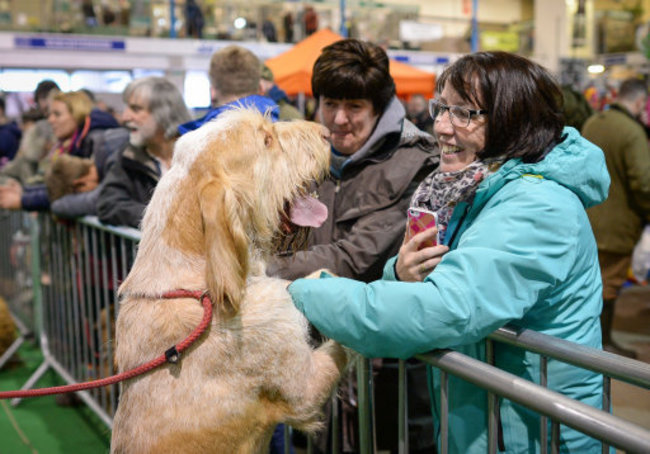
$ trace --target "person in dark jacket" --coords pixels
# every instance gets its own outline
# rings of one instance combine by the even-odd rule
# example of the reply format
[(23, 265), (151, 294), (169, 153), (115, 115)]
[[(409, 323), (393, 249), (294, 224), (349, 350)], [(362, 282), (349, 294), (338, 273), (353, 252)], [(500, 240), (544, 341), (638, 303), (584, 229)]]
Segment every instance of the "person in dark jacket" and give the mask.
[[(119, 127), (118, 123), (110, 114), (94, 108), (91, 101), (86, 94), (80, 91), (59, 93), (52, 98), (49, 111), (48, 121), (58, 142), (50, 153), (39, 162), (40, 173), (44, 174), (51, 161), (61, 154), (67, 154), (84, 158), (91, 157), (96, 149), (102, 145), (104, 130)], [(48, 210), (50, 206), (47, 189), (44, 183), (22, 186), (14, 180), (0, 187), (0, 207), (7, 209), (22, 209), (28, 211), (39, 211)]]
[[(312, 90), (319, 104), (318, 113), (321, 121), (330, 131), (331, 152), (330, 177), (316, 187), (319, 200), (327, 206), (329, 214), (324, 224), (311, 232), (306, 250), (291, 251), (270, 261), (267, 274), (295, 280), (323, 267), (338, 275), (370, 282), (381, 277), (384, 263), (398, 251), (404, 237), (409, 201), (419, 182), (439, 164), (439, 154), (432, 136), (418, 129), (405, 118), (405, 109), (396, 96), (394, 82), (389, 72), (389, 62), (385, 51), (378, 46), (354, 39), (345, 39), (324, 48), (313, 69)], [(426, 386), (409, 388), (409, 419), (411, 452), (433, 450), (433, 432)], [(383, 398), (376, 401), (378, 449), (397, 450), (397, 405)], [(354, 389), (343, 390), (343, 452), (355, 451), (355, 435), (348, 429), (354, 426)], [(385, 362), (375, 376), (376, 395), (397, 395), (397, 362)], [(424, 383), (424, 366), (409, 368), (409, 378)], [(318, 450), (327, 451), (324, 441), (319, 439)]]
[(407, 118), (412, 122), (421, 130), (431, 134), (433, 133), (433, 120), (429, 114), (427, 106), (427, 101), (423, 95), (419, 94), (414, 94), (409, 100), (406, 107), (407, 109)]
[(203, 13), (200, 7), (195, 0), (187, 0), (185, 7), (186, 31), (188, 37), (203, 39), (203, 30), (205, 21)]
[(13, 159), (18, 149), (22, 133), (22, 132), (15, 121), (10, 121), (5, 114), (5, 102), (4, 98), (0, 97), (0, 167), (7, 162)]
[(117, 156), (115, 164), (111, 166), (102, 184), (98, 199), (97, 214), (102, 223), (138, 227), (146, 207), (161, 176), (171, 165), (174, 144), (178, 135), (177, 129), (180, 124), (188, 121), (190, 116), (181, 94), (177, 87), (165, 78), (157, 77), (145, 77), (131, 82), (124, 91), (123, 98), (127, 106), (123, 114), (123, 121), (130, 132), (128, 146)]
[(608, 198), (603, 203), (587, 210), (598, 248), (598, 255), (603, 285), (603, 305), (601, 316), (603, 348), (609, 352), (634, 358), (636, 353), (616, 343), (611, 334), (616, 300), (627, 277), (633, 250), (642, 233), (643, 226), (650, 222), (650, 150), (644, 128), (638, 119), (646, 104), (648, 93), (645, 82), (639, 79), (628, 79), (622, 83), (615, 103), (607, 110), (590, 117), (583, 126), (582, 135), (603, 150), (611, 180)]

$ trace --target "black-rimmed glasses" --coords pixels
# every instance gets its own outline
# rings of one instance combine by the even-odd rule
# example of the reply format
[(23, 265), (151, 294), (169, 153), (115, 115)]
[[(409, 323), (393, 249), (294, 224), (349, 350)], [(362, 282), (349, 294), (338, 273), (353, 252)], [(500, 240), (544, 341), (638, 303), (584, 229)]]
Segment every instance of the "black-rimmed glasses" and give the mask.
[(429, 112), (434, 121), (447, 110), (449, 113), (451, 122), (454, 126), (462, 128), (468, 127), (472, 116), (487, 114), (487, 110), (478, 109), (474, 110), (459, 106), (448, 106), (432, 98), (429, 102)]

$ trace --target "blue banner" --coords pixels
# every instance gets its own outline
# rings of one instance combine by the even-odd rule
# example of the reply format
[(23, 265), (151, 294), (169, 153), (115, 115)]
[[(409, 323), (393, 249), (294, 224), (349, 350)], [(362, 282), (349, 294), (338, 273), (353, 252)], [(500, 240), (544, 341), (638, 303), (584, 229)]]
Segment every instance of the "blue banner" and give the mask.
[(123, 40), (114, 40), (90, 38), (54, 37), (42, 37), (14, 37), (14, 47), (19, 48), (48, 49), (57, 50), (75, 50), (98, 51), (124, 51), (127, 43)]

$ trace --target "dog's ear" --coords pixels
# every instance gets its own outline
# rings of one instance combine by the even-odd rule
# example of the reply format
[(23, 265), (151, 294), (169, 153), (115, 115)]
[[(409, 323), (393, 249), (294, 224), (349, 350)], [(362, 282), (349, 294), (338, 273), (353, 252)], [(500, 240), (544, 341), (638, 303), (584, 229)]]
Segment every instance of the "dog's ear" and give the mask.
[(248, 247), (249, 241), (240, 215), (241, 210), (233, 192), (226, 183), (218, 178), (214, 178), (199, 190), (199, 202), (203, 226), (206, 255), (206, 280), (210, 294), (216, 306), (227, 316), (232, 316), (238, 313), (241, 300), (245, 291), (246, 277), (248, 273)]

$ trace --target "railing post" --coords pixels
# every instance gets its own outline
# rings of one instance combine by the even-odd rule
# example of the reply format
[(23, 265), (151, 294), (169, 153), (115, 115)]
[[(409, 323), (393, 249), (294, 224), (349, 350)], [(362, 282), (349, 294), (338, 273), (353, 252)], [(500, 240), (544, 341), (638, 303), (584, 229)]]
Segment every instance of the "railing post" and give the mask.
[(41, 250), (39, 220), (36, 216), (30, 215), (30, 239), (32, 251), (31, 257), (32, 263), (31, 269), (32, 279), (32, 286), (34, 310), (34, 317), (35, 335), (40, 336), (44, 331), (44, 324), (43, 303), (41, 281)]
[(374, 433), (374, 427), (372, 401), (372, 387), (371, 360), (362, 357), (358, 359), (357, 374), (358, 396), (359, 422), (359, 448), (361, 454), (371, 454), (375, 452)]
[(448, 387), (449, 385), (447, 371), (440, 370), (440, 413), (440, 420), (441, 454), (448, 454), (449, 422), (449, 397), (448, 399), (449, 391)]
[[(493, 392), (487, 392), (488, 408), (488, 450), (489, 454), (494, 454), (497, 452), (498, 440), (498, 419), (499, 415), (498, 398)], [(486, 362), (494, 367), (495, 356), (494, 358), (494, 348), (493, 343), (490, 339), (486, 339), (485, 343), (486, 351)]]
[(408, 388), (406, 366), (406, 362), (400, 359), (398, 363), (398, 446), (398, 450), (399, 454), (408, 454), (409, 450), (408, 417)]
[[(548, 419), (545, 415), (541, 415), (540, 422), (540, 454), (547, 454), (548, 450)], [(540, 385), (545, 388), (547, 388), (547, 369), (548, 361), (546, 356), (540, 355)]]
[[(611, 410), (611, 377), (604, 375), (603, 378), (603, 403), (602, 410), (609, 413)], [(602, 454), (609, 454), (609, 444), (602, 442)]]

